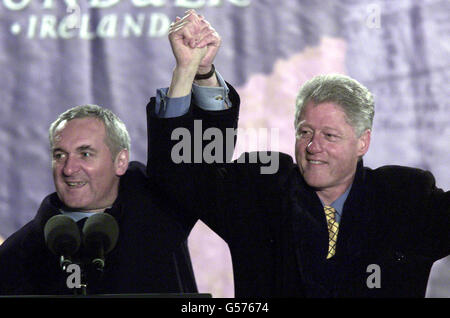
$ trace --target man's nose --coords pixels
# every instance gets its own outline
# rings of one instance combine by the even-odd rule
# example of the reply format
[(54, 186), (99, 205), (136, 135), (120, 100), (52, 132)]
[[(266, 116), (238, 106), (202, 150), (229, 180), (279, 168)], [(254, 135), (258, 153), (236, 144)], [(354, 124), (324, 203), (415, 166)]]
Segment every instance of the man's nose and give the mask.
[(322, 147), (320, 139), (316, 134), (314, 134), (308, 144), (306, 148), (306, 149), (308, 153), (317, 153), (321, 151), (322, 151)]
[(66, 176), (70, 176), (79, 171), (80, 167), (79, 163), (77, 159), (69, 155), (66, 160), (64, 164), (63, 170), (63, 174)]

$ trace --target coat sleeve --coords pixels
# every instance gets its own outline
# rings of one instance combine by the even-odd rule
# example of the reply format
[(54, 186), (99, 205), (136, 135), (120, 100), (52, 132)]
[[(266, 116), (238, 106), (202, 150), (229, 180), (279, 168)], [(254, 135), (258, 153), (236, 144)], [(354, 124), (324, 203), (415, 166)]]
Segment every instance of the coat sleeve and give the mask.
[(387, 217), (391, 218), (391, 226), (395, 226), (395, 233), (403, 238), (405, 245), (411, 246), (415, 253), (428, 257), (433, 260), (442, 258), (450, 254), (450, 191), (446, 192), (436, 186), (434, 177), (430, 172), (415, 168), (396, 166), (386, 166), (378, 169), (378, 188), (384, 188), (376, 191), (383, 191), (384, 203), (392, 213)]
[[(220, 191), (217, 180), (221, 168), (231, 159), (236, 139), (235, 135), (231, 140), (231, 144), (226, 142), (227, 131), (237, 129), (240, 102), (238, 94), (231, 85), (227, 83), (230, 89), (229, 96), (233, 107), (220, 111), (206, 111), (195, 105), (193, 99), (188, 113), (182, 116), (173, 118), (159, 118), (154, 115), (155, 98), (151, 99), (147, 107), (148, 150), (147, 173), (152, 183), (158, 188), (161, 196), (177, 211), (183, 211), (183, 215), (179, 215), (183, 224), (188, 224), (194, 219), (198, 219), (203, 212), (217, 208), (217, 203), (215, 199)], [(217, 162), (207, 164), (204, 159), (208, 156)], [(222, 143), (216, 142), (217, 138), (222, 138)]]
[(428, 171), (424, 171), (424, 203), (425, 207), (424, 210), (425, 217), (429, 220), (424, 224), (429, 224), (425, 233), (429, 237), (431, 238), (431, 250), (435, 252), (435, 258), (439, 259), (450, 255), (450, 191), (444, 191), (441, 189), (436, 187), (435, 180), (432, 174)]

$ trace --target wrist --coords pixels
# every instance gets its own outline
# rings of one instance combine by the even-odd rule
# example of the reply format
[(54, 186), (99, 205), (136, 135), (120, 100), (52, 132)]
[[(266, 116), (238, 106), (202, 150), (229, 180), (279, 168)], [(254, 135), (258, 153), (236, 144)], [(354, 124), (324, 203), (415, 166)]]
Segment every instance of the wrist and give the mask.
[(167, 96), (172, 98), (177, 97), (181, 97), (190, 94), (190, 93), (196, 72), (196, 69), (191, 67), (184, 67), (176, 66), (173, 72), (172, 79)]
[(180, 65), (176, 65), (173, 71), (173, 76), (174, 76), (178, 78), (184, 78), (188, 79), (192, 78), (192, 79), (196, 76), (198, 67), (193, 65), (185, 65), (187, 66)]
[(194, 79), (195, 84), (196, 84), (200, 86), (220, 86), (216, 75), (214, 64), (209, 65), (211, 66), (205, 67), (199, 67)]
[(212, 65), (204, 66), (199, 66), (196, 75), (196, 79), (206, 79), (210, 77), (214, 74), (215, 70), (214, 64), (210, 64)]

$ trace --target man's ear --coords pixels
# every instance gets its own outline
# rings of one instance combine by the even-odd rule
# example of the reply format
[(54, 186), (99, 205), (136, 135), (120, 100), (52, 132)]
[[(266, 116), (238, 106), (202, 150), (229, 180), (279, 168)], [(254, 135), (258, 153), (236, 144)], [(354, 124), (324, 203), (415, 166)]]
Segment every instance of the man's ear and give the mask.
[(128, 168), (129, 160), (129, 151), (126, 149), (122, 149), (117, 155), (114, 162), (116, 174), (117, 176), (121, 176), (125, 173)]
[(371, 137), (371, 131), (370, 129), (366, 129), (363, 133), (358, 139), (358, 156), (361, 157), (366, 154), (369, 148)]

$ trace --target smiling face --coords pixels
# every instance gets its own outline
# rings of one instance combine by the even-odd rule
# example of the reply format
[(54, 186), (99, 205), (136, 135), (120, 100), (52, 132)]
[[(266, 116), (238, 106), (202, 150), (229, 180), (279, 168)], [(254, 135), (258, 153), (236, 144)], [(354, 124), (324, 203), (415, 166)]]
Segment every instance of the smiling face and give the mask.
[(353, 181), (359, 157), (367, 152), (370, 141), (370, 130), (366, 130), (360, 137), (356, 136), (354, 129), (347, 121), (346, 115), (340, 106), (331, 102), (326, 102), (315, 105), (310, 101), (302, 111), (297, 129), (296, 150), (296, 156), (297, 164), (307, 184), (316, 190), (317, 194), (326, 204), (330, 204), (340, 196), (350, 186)]
[(63, 122), (57, 127), (55, 132), (52, 153), (52, 162), (53, 176), (57, 194), (66, 207), (81, 211), (102, 211), (113, 204), (117, 196), (120, 176), (124, 174), (128, 166), (128, 150), (122, 150), (113, 161), (110, 151), (105, 142), (106, 138), (106, 132), (103, 122), (96, 118), (86, 117)]

